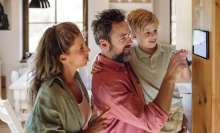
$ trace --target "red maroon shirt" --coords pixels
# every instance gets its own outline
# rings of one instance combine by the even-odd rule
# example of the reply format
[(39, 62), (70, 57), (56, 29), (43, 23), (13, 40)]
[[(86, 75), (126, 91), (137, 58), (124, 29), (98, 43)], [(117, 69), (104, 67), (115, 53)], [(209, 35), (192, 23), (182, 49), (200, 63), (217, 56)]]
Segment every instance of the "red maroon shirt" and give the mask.
[(151, 102), (146, 106), (143, 95), (142, 90), (139, 83), (130, 68), (129, 63), (120, 63), (100, 55), (99, 54), (98, 59), (100, 61), (103, 68), (101, 72), (94, 74), (92, 80), (92, 91), (94, 99), (94, 103), (97, 107), (99, 115), (106, 109), (111, 108), (110, 112), (105, 116), (108, 120), (106, 133), (142, 133), (159, 132), (165, 123), (168, 118), (165, 112), (163, 112), (155, 103)]

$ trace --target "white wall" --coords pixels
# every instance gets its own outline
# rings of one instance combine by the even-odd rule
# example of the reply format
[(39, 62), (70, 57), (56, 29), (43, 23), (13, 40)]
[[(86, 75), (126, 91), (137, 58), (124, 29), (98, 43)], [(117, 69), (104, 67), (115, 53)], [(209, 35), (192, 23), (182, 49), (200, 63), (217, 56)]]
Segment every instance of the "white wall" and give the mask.
[(151, 2), (145, 3), (140, 3), (142, 2), (136, 3), (121, 3), (113, 2), (109, 4), (109, 8), (112, 9), (119, 9), (125, 12), (126, 16), (130, 11), (141, 8), (144, 9), (148, 10), (152, 12), (153, 12), (153, 4)]
[(11, 83), (10, 77), (12, 70), (17, 70), (21, 67), (27, 65), (24, 63), (20, 63), (20, 61), (22, 57), (22, 50), (23, 46), (22, 41), (22, 34), (23, 36), (22, 29), (22, 0), (11, 0), (11, 16), (9, 16), (11, 19), (11, 21), (9, 21), (10, 26), (10, 30), (0, 30), (0, 60), (2, 63), (2, 76), (6, 76), (6, 83), (7, 93), (7, 97), (12, 105), (13, 106), (14, 106), (13, 93), (14, 92), (8, 89), (8, 88)]
[(160, 26), (158, 30), (159, 37), (158, 38), (158, 43), (165, 44), (170, 44), (170, 0), (152, 0), (153, 2), (153, 12), (158, 18), (160, 22)]
[(91, 63), (96, 55), (101, 52), (101, 49), (100, 48), (96, 43), (94, 39), (93, 33), (91, 29), (91, 24), (94, 19), (94, 18), (98, 11), (99, 12), (103, 11), (105, 9), (109, 9), (109, 0), (88, 0), (88, 45), (91, 50), (91, 52), (89, 54), (89, 60), (88, 64), (92, 64)]
[[(176, 49), (184, 49), (188, 50), (190, 55), (192, 55), (192, 0), (176, 0)], [(178, 83), (182, 83), (191, 82), (191, 79), (190, 81), (186, 81), (180, 78), (180, 79), (177, 80)]]
[(179, 49), (185, 49), (189, 51), (189, 54), (192, 54), (192, 0), (176, 0), (176, 48)]

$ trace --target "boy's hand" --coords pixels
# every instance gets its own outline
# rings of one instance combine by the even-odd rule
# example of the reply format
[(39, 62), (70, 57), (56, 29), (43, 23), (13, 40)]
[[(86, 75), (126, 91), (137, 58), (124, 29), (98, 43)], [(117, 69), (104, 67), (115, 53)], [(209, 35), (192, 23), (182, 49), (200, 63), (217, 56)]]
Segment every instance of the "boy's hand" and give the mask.
[(188, 51), (184, 49), (182, 49), (177, 52), (181, 52), (182, 57), (186, 60), (186, 59), (188, 55)]
[(92, 67), (91, 75), (92, 74), (94, 74), (99, 72), (102, 71), (102, 67), (99, 61), (95, 61)]
[(182, 55), (182, 52), (180, 51), (178, 51), (176, 55), (171, 58), (168, 66), (167, 72), (165, 77), (169, 79), (172, 79), (176, 81), (176, 80), (180, 78), (183, 72), (184, 68), (188, 67), (187, 66), (187, 62), (184, 59)]

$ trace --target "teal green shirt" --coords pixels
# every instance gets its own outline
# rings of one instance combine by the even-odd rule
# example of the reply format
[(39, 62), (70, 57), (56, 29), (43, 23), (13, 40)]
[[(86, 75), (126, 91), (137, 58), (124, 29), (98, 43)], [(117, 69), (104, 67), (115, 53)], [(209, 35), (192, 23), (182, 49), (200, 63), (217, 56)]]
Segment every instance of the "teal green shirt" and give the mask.
[[(137, 46), (132, 46), (130, 50), (131, 52), (131, 58), (129, 62), (130, 65), (133, 71), (137, 77), (141, 85), (143, 92), (146, 104), (153, 101), (156, 97), (158, 93), (161, 86), (163, 80), (167, 71), (168, 66), (170, 61), (170, 58), (176, 54), (176, 53), (175, 49), (174, 49), (168, 45), (163, 45), (157, 44), (157, 49), (154, 53), (153, 55), (149, 55), (144, 52)], [(174, 87), (174, 91), (172, 100), (171, 109), (174, 108), (178, 107), (182, 105), (182, 101), (177, 87), (175, 85)]]
[[(82, 132), (82, 126), (83, 128), (81, 116), (77, 101), (75, 99), (72, 93), (59, 77), (53, 77), (43, 82), (39, 90), (36, 100), (35, 104), (32, 110), (27, 123), (25, 127), (25, 132), (28, 133), (62, 133), (78, 133)], [(86, 89), (82, 81), (78, 72), (75, 73), (74, 79), (78, 80), (82, 88), (81, 88), (87, 100), (89, 101), (89, 97)]]

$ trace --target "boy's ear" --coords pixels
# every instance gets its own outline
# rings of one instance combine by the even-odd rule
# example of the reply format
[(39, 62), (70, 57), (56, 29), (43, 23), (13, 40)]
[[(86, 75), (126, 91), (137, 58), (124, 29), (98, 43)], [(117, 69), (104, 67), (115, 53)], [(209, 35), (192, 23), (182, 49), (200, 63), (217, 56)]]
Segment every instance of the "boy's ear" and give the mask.
[(132, 32), (131, 35), (132, 39), (137, 39), (136, 34), (135, 36)]
[(66, 55), (62, 54), (59, 56), (59, 61), (63, 63), (64, 63), (67, 59)]
[(106, 40), (102, 39), (99, 40), (100, 46), (101, 48), (105, 50), (108, 50), (109, 48), (109, 44)]

